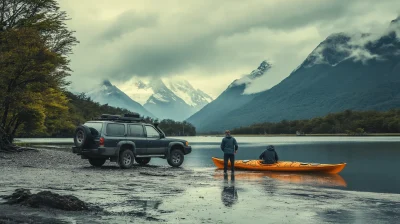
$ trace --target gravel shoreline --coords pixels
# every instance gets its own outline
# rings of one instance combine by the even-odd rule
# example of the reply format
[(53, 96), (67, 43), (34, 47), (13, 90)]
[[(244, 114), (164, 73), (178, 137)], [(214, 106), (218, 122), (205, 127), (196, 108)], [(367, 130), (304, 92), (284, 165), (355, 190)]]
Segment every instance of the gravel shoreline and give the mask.
[[(135, 165), (132, 169), (125, 170), (121, 169), (114, 163), (107, 162), (102, 168), (91, 167), (88, 162), (64, 149), (40, 149), (36, 151), (29, 151), (17, 153), (0, 153), (0, 167), (3, 173), (0, 183), (0, 196), (10, 195), (15, 189), (22, 188), (30, 189), (34, 193), (44, 190), (49, 190), (56, 193), (73, 195), (104, 210), (99, 212), (101, 217), (96, 223), (109, 223), (111, 218), (118, 223), (137, 220), (149, 222), (155, 222), (164, 221), (158, 217), (173, 211), (164, 211), (157, 208), (157, 204), (161, 204), (164, 201), (183, 192), (185, 186), (194, 186), (203, 179), (204, 181), (205, 176), (194, 174), (193, 171), (182, 168), (174, 168), (167, 166), (147, 166), (143, 167)], [(0, 223), (54, 223), (54, 217), (46, 213), (70, 216), (74, 213), (51, 209), (36, 209), (19, 206), (0, 205)], [(86, 220), (91, 217), (93, 212), (79, 212), (75, 214), (78, 220)], [(27, 210), (38, 214), (31, 219), (31, 215), (24, 216)], [(57, 217), (60, 222), (65, 222), (64, 218)], [(183, 181), (188, 185), (176, 184)]]
[[(217, 171), (213, 168), (185, 168), (185, 162), (181, 168), (173, 168), (167, 165), (163, 166), (148, 165), (143, 167), (136, 165), (129, 170), (120, 169), (117, 164), (108, 162), (101, 168), (91, 167), (87, 161), (81, 159), (66, 149), (55, 147), (17, 153), (0, 153), (0, 224), (27, 223), (165, 223), (263, 223), (267, 222), (279, 223), (395, 223), (400, 217), (400, 195), (345, 191), (345, 188), (335, 189), (313, 184), (309, 184), (290, 178), (277, 179), (272, 176), (255, 173), (236, 171), (235, 175), (224, 179), (221, 171)], [(47, 208), (33, 208), (17, 205), (6, 205), (1, 197), (12, 194), (18, 188), (29, 189), (33, 194), (43, 191), (49, 191), (62, 195), (72, 195), (89, 204), (92, 209), (85, 211), (65, 211)]]

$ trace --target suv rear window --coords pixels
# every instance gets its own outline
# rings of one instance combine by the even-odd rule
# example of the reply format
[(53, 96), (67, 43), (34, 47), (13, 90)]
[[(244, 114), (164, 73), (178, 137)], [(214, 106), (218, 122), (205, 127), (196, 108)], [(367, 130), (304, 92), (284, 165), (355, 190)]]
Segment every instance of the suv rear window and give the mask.
[(128, 125), (129, 132), (129, 136), (136, 137), (144, 137), (144, 133), (142, 125)]
[(99, 132), (100, 134), (102, 129), (103, 123), (95, 122), (88, 122), (83, 125), (85, 125), (89, 127), (90, 128), (95, 128), (93, 129), (97, 130), (98, 134)]
[(107, 135), (112, 136), (124, 136), (125, 134), (125, 125), (123, 124), (119, 124), (109, 123), (111, 124), (107, 124)]

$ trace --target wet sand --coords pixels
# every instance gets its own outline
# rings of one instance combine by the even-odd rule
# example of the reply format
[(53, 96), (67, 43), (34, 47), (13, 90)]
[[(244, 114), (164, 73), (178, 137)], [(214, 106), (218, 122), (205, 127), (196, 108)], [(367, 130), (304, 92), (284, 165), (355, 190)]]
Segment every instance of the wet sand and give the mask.
[(26, 152), (15, 154), (0, 153), (0, 195), (8, 195), (13, 193), (15, 189), (22, 188), (30, 189), (33, 194), (46, 189), (56, 193), (73, 195), (90, 204), (91, 211), (69, 212), (46, 208), (30, 208), (22, 206), (0, 204), (0, 223), (202, 223), (342, 223), (396, 223), (400, 217), (400, 195), (363, 192), (346, 191), (346, 181), (339, 176), (325, 175), (308, 175), (259, 173), (236, 171), (234, 176), (229, 175), (226, 180), (220, 171), (213, 168), (185, 168), (185, 162), (182, 168), (172, 168), (168, 166), (136, 166), (128, 170), (122, 170), (114, 163), (107, 163), (101, 168), (92, 168), (87, 161), (67, 151), (59, 149), (40, 149), (39, 152)]

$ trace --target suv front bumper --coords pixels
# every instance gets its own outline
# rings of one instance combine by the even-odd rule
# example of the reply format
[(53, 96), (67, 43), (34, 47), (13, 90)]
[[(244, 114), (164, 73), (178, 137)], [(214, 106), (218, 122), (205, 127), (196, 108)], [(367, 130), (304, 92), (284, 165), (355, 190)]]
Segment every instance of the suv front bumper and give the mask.
[(192, 147), (190, 146), (185, 146), (184, 149), (184, 153), (185, 155), (191, 153), (192, 151)]

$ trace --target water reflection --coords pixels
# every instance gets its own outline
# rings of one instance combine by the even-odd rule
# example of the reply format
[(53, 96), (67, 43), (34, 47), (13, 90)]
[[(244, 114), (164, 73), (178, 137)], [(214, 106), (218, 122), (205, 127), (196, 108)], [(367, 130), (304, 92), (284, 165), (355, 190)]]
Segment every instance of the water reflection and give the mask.
[(231, 174), (231, 178), (229, 182), (228, 177), (228, 175), (224, 175), (224, 179), (223, 188), (221, 195), (221, 199), (223, 204), (227, 207), (231, 207), (238, 202), (238, 195), (237, 190), (235, 186), (235, 174)]
[[(301, 184), (317, 186), (326, 187), (347, 187), (346, 181), (338, 174), (319, 174), (315, 173), (315, 174), (304, 173), (270, 172), (238, 172), (235, 174), (235, 178), (241, 180), (261, 180), (265, 178), (271, 178), (280, 181), (293, 184)], [(218, 179), (222, 177), (222, 174), (216, 170), (213, 177)]]
[(349, 210), (339, 209), (329, 209), (325, 210), (321, 210), (317, 211), (318, 216), (323, 220), (320, 221), (331, 223), (355, 223), (356, 219), (354, 212)]

